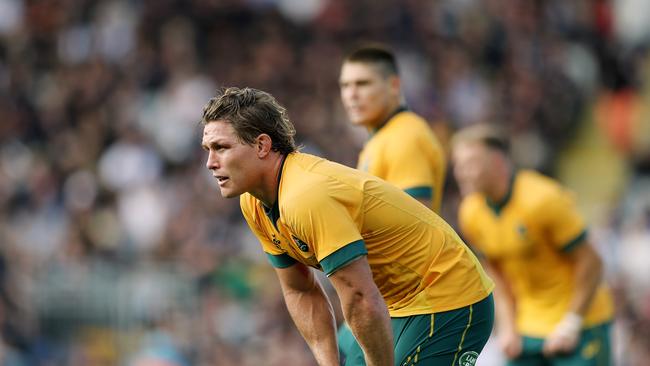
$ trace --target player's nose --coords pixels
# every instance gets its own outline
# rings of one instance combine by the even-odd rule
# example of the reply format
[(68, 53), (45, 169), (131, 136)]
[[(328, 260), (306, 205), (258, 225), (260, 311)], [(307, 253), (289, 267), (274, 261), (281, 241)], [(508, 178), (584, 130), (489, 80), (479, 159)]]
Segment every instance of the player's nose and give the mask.
[(213, 151), (208, 152), (208, 157), (206, 162), (206, 166), (209, 170), (213, 170), (218, 169), (220, 164), (219, 163), (218, 155)]

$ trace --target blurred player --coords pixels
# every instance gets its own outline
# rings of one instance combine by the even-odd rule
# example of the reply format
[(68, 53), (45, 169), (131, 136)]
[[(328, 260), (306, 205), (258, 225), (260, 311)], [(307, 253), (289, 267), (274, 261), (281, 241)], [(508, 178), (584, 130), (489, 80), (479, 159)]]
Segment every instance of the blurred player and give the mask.
[(498, 130), (486, 125), (478, 125), (460, 131), (452, 140), (452, 156), (455, 176), (464, 197), (459, 210), (459, 222), (463, 235), (485, 258), (489, 272), (496, 282), (497, 330), (500, 345), (511, 365), (610, 365), (610, 345), (608, 331), (613, 312), (611, 298), (605, 286), (601, 284), (602, 265), (600, 258), (589, 243), (584, 221), (578, 213), (572, 195), (555, 181), (533, 171), (515, 170), (508, 156), (508, 144)]
[(473, 365), (489, 336), (493, 321), (492, 282), (485, 274), (477, 259), (451, 228), (436, 214), (399, 189), (371, 175), (296, 150), (293, 138), (295, 131), (283, 108), (267, 93), (253, 89), (230, 88), (205, 106), (203, 114), (204, 131), (202, 145), (208, 154), (207, 166), (212, 172), (224, 197), (240, 197), (241, 210), (277, 273), (288, 310), (320, 365), (339, 365), (339, 359), (334, 318), (331, 305), (310, 267), (323, 271), (327, 274), (340, 299), (344, 316), (360, 346), (357, 354), (348, 354), (345, 365), (405, 365), (418, 364)]
[(342, 102), (352, 124), (365, 126), (371, 134), (359, 157), (358, 168), (381, 178), (395, 185), (437, 212), (440, 210), (446, 166), (445, 158), (441, 145), (426, 121), (416, 114), (408, 110), (403, 102), (400, 79), (395, 58), (390, 51), (379, 47), (363, 47), (346, 56), (342, 66), (339, 82)]

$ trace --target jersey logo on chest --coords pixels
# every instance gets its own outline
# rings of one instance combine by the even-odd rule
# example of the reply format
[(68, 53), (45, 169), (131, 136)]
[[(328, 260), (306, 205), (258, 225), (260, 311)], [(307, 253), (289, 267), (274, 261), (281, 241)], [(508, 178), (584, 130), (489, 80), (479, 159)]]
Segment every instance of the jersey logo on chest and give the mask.
[(519, 224), (516, 229), (517, 233), (518, 233), (520, 238), (522, 239), (526, 239), (527, 237), (528, 230), (527, 229), (523, 224)]

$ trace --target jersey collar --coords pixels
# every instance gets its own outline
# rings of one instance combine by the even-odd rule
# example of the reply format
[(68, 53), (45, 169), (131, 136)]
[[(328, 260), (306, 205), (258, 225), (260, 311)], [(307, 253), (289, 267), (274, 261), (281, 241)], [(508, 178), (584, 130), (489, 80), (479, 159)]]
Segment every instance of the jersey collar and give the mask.
[(265, 214), (269, 219), (278, 231), (277, 222), (280, 218), (279, 205), (280, 185), (282, 174), (287, 157), (287, 155), (283, 156), (277, 180), (277, 192), (276, 199), (274, 203), (270, 208), (262, 203), (262, 206), (264, 210)]
[(409, 109), (407, 107), (402, 105), (403, 106), (400, 106), (392, 113), (381, 123), (376, 127), (372, 129), (371, 130), (371, 135), (375, 134), (382, 128), (394, 117), (398, 114), (402, 112), (406, 111)]

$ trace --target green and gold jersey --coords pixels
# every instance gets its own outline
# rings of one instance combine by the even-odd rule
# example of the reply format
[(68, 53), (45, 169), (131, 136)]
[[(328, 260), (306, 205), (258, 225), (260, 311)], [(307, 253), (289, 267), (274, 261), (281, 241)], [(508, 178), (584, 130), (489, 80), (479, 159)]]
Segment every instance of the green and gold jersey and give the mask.
[(434, 133), (425, 120), (414, 113), (402, 109), (397, 113), (384, 125), (372, 135), (365, 145), (360, 155), (357, 168), (383, 179), (405, 191), (415, 198), (422, 198), (431, 199), (433, 210), (439, 213), (444, 184), (446, 165), (444, 153), (441, 145)]
[(396, 317), (424, 314), (455, 309), (472, 304), (488, 296), (494, 286), (476, 258), (449, 225), (437, 215), (401, 190), (373, 176), (318, 157), (302, 153), (291, 153), (285, 158), (279, 179), (277, 203), (269, 209), (250, 194), (243, 194), (240, 199), (241, 208), (244, 216), (274, 266), (281, 268), (291, 266), (297, 261), (331, 274), (359, 256), (366, 255), (375, 282), (386, 302), (391, 316)]
[[(544, 337), (550, 333), (568, 310), (574, 289), (574, 267), (565, 254), (577, 245), (584, 245), (586, 234), (585, 223), (577, 211), (572, 194), (551, 179), (533, 171), (520, 171), (514, 176), (508, 193), (502, 203), (496, 204), (489, 201), (481, 194), (468, 195), (461, 203), (459, 211), (459, 223), (464, 237), (484, 255), (499, 266), (509, 283), (516, 301), (518, 331), (522, 334), (533, 337)], [(598, 290), (585, 316), (585, 326), (600, 324), (611, 319), (613, 311), (612, 301), (607, 289), (603, 284)]]

